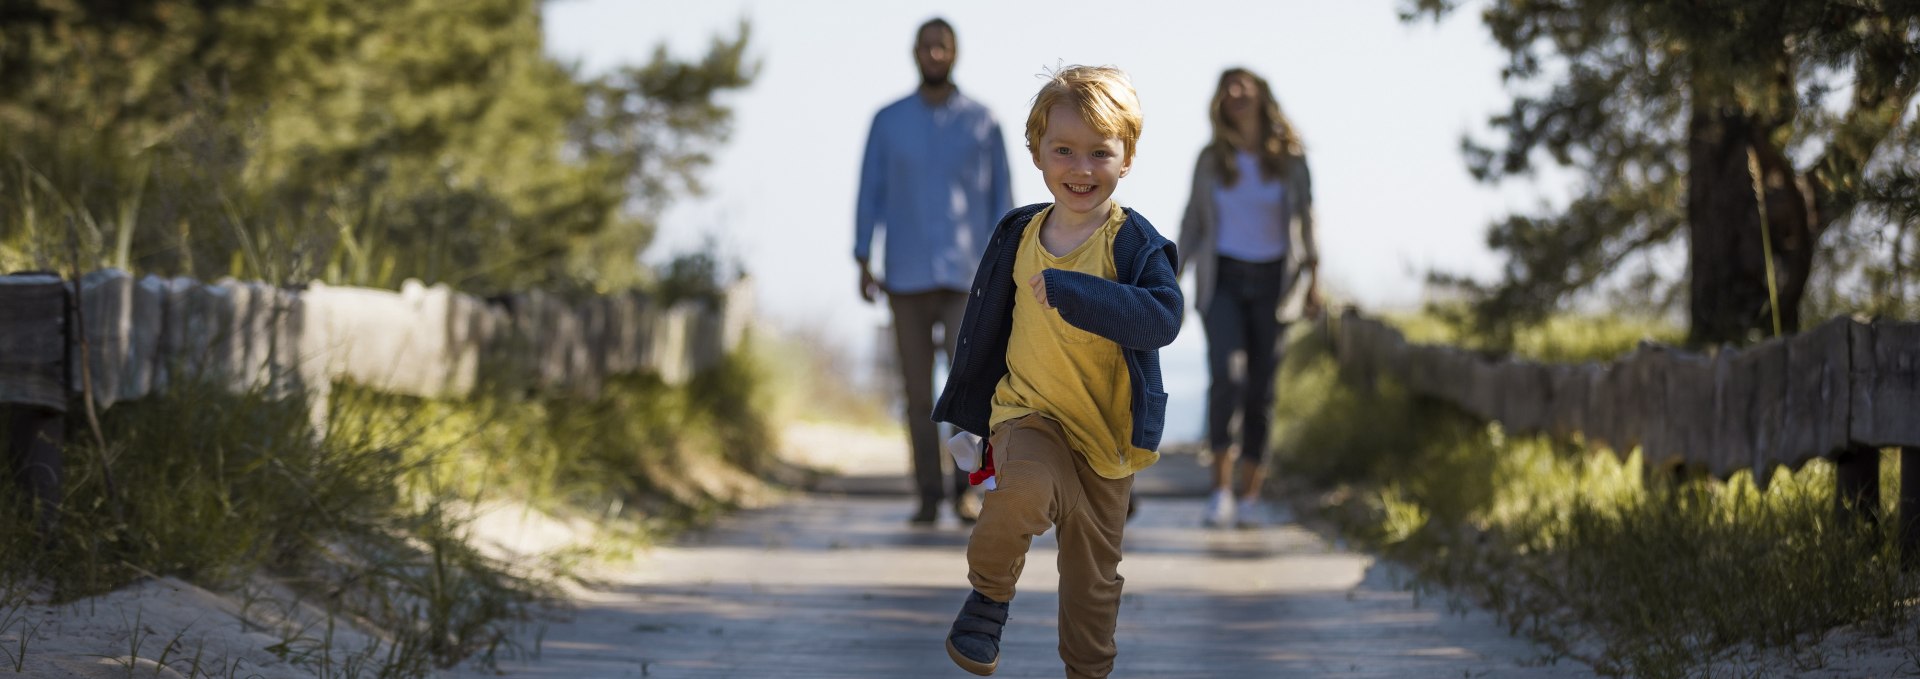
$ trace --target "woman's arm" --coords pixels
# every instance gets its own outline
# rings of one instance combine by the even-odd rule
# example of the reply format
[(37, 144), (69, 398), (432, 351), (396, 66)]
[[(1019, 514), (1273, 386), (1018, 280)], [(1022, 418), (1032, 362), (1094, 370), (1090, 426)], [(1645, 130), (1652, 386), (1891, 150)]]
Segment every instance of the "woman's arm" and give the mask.
[[(1181, 229), (1177, 243), (1180, 252), (1193, 253), (1203, 238), (1201, 232), (1205, 227), (1202, 218), (1203, 200), (1212, 200), (1207, 186), (1210, 182), (1206, 178), (1209, 156), (1208, 150), (1203, 149), (1196, 161), (1191, 179), (1189, 200), (1181, 222)], [(1188, 257), (1183, 257), (1175, 277), (1183, 275)]]

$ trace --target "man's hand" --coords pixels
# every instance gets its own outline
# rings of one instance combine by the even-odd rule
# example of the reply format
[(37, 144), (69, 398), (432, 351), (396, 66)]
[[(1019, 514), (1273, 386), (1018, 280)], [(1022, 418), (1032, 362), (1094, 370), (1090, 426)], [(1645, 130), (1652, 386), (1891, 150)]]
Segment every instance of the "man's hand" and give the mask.
[(859, 291), (864, 302), (873, 303), (880, 291), (880, 281), (873, 276), (867, 262), (862, 260), (858, 262), (860, 273)]
[(1318, 281), (1317, 257), (1307, 259), (1307, 272), (1311, 277), (1309, 285), (1304, 302), (1303, 314), (1306, 319), (1313, 320), (1319, 319), (1325, 310), (1325, 302), (1320, 292)]
[(1324, 312), (1324, 301), (1316, 285), (1309, 287), (1303, 309), (1304, 318), (1311, 320), (1318, 320)]
[(1029, 279), (1028, 284), (1031, 289), (1035, 299), (1044, 309), (1052, 309), (1053, 307), (1048, 300), (1046, 292), (1046, 285), (1043, 272), (1034, 275)]

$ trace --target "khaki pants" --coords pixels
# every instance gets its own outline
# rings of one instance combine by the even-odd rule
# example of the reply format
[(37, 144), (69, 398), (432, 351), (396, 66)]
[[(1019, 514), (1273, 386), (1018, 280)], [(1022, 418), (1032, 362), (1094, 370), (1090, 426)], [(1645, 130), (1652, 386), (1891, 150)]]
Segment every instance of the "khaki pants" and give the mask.
[(996, 426), (991, 439), (997, 474), (997, 489), (987, 492), (979, 523), (974, 527), (968, 548), (969, 578), (974, 588), (995, 601), (1011, 602), (1032, 538), (1054, 527), (1058, 542), (1060, 654), (1070, 678), (1098, 678), (1108, 676), (1117, 653), (1114, 634), (1124, 578), (1117, 573), (1132, 477), (1111, 480), (1095, 474), (1083, 456), (1069, 447), (1064, 431), (1057, 423), (1036, 413)]

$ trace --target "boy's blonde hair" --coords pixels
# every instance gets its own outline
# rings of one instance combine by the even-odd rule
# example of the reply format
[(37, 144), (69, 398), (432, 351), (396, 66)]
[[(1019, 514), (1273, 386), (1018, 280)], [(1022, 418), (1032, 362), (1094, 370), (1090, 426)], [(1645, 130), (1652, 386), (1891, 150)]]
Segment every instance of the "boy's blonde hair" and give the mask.
[(1143, 126), (1143, 119), (1137, 94), (1125, 72), (1110, 66), (1086, 66), (1074, 65), (1053, 73), (1035, 96), (1026, 125), (1026, 140), (1030, 153), (1036, 152), (1047, 130), (1047, 115), (1055, 105), (1066, 104), (1077, 109), (1083, 121), (1104, 137), (1121, 139), (1124, 143), (1124, 161), (1131, 161)]

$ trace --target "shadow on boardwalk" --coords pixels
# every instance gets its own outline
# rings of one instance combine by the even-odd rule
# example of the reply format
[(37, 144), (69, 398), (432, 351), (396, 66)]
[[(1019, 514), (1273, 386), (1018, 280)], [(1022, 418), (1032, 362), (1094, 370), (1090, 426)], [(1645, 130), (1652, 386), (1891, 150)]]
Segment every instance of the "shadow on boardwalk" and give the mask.
[[(914, 529), (905, 524), (909, 496), (815, 491), (770, 508), (739, 513), (704, 531), (648, 552), (610, 585), (584, 595), (567, 619), (547, 626), (537, 657), (503, 660), (500, 670), (513, 677), (737, 677), (746, 678), (967, 677), (946, 658), (941, 641), (966, 590), (965, 529), (948, 519), (935, 529)], [(1395, 568), (1338, 548), (1290, 521), (1261, 530), (1213, 531), (1198, 529), (1205, 476), (1191, 456), (1170, 455), (1143, 480), (1140, 514), (1128, 529), (1121, 573), (1128, 579), (1120, 621), (1116, 677), (1560, 677), (1593, 676), (1577, 662), (1545, 663), (1538, 647), (1509, 635), (1483, 612), (1453, 613), (1401, 590)], [(1055, 547), (1050, 534), (1036, 541), (1011, 614), (999, 677), (1058, 677), (1063, 672), (1057, 656)], [(462, 676), (496, 676), (468, 669)]]

